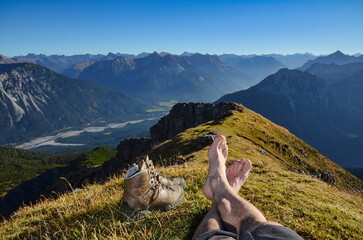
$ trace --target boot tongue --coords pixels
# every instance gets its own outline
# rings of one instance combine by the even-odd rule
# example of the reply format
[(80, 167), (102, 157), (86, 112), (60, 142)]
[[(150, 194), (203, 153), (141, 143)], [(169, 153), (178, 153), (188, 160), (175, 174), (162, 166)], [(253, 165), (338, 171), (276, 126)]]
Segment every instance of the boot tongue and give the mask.
[(145, 159), (143, 159), (139, 161), (137, 165), (139, 167), (139, 171), (141, 171), (147, 169), (147, 166), (144, 160)]
[(138, 163), (138, 167), (139, 171), (140, 171), (144, 170), (148, 168), (146, 163), (144, 159), (141, 159)]

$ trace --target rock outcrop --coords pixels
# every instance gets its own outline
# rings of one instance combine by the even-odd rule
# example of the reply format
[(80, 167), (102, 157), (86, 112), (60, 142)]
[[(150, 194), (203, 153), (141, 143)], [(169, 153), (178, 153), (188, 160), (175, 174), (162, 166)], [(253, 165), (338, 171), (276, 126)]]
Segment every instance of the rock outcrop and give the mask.
[(166, 140), (170, 139), (179, 133), (189, 128), (194, 127), (209, 121), (213, 120), (217, 120), (227, 116), (231, 114), (231, 111), (238, 111), (243, 112), (243, 106), (233, 103), (226, 103), (222, 102), (217, 104), (203, 103), (179, 103), (175, 105), (171, 110), (169, 114), (161, 119), (157, 124), (151, 127), (150, 131), (153, 144), (158, 144)]
[(152, 148), (152, 143), (151, 139), (147, 138), (132, 138), (126, 139), (121, 141), (117, 148), (117, 154), (115, 158), (110, 160), (106, 162), (102, 165), (102, 172), (109, 176), (117, 173), (124, 168), (138, 157), (144, 154)]

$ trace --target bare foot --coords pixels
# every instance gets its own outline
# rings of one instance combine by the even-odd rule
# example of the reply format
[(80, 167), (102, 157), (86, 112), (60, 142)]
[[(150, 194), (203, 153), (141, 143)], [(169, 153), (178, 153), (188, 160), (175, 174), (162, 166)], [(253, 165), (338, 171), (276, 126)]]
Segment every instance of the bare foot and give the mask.
[(227, 179), (231, 187), (238, 193), (241, 187), (245, 182), (247, 179), (252, 166), (251, 161), (247, 159), (243, 159), (233, 163), (232, 165), (228, 166), (228, 167), (226, 171)]
[(212, 144), (209, 149), (208, 153), (209, 161), (209, 170), (205, 183), (203, 187), (203, 192), (206, 198), (210, 200), (213, 200), (213, 187), (211, 183), (213, 180), (217, 179), (222, 180), (226, 180), (226, 169), (225, 165), (226, 161), (226, 158), (228, 154), (228, 148), (227, 144), (226, 139), (224, 136), (220, 135), (216, 136)]
[[(222, 135), (219, 135), (215, 137), (213, 142), (210, 147), (208, 153), (209, 160), (213, 159), (214, 160), (218, 158), (224, 159), (224, 163), (225, 163), (228, 155), (228, 149), (226, 137)], [(217, 145), (221, 144), (220, 145), (220, 146)], [(218, 148), (220, 149), (217, 149)]]

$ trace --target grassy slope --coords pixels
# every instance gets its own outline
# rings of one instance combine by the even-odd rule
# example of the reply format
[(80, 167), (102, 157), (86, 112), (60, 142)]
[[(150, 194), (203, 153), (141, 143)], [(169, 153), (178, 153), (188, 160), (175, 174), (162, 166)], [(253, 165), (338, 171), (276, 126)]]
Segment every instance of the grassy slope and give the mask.
[(4, 196), (7, 192), (23, 182), (34, 178), (46, 172), (47, 170), (58, 167), (64, 167), (69, 165), (70, 161), (78, 159), (82, 159), (85, 165), (99, 165), (116, 156), (116, 152), (105, 147), (98, 147), (91, 151), (83, 153), (54, 154), (54, 155), (38, 152), (1, 146), (0, 147), (0, 172), (0, 197)]
[(85, 160), (84, 164), (95, 165), (102, 165), (105, 161), (110, 160), (110, 159), (115, 157), (116, 156), (116, 152), (112, 150), (102, 146), (100, 147), (98, 147), (92, 151), (89, 152), (85, 154)]
[[(286, 130), (271, 123), (245, 108), (243, 113), (236, 113), (221, 124), (214, 121), (184, 132), (173, 139), (157, 147), (150, 155), (155, 159), (166, 159), (182, 156), (188, 159), (185, 164), (174, 166), (157, 168), (167, 176), (184, 176), (187, 181), (185, 200), (177, 209), (166, 212), (156, 212), (144, 220), (121, 222), (122, 211), (119, 207), (122, 196), (123, 181), (122, 176), (114, 178), (103, 185), (90, 185), (80, 192), (65, 194), (54, 200), (46, 200), (32, 207), (26, 207), (14, 214), (11, 220), (3, 222), (0, 226), (0, 239), (28, 239), (32, 238), (55, 239), (189, 239), (211, 203), (203, 197), (201, 189), (208, 169), (207, 147), (197, 151), (193, 150), (190, 144), (192, 140), (211, 131), (229, 136), (229, 162), (241, 158), (250, 158), (253, 163), (253, 169), (249, 179), (241, 190), (240, 194), (257, 206), (270, 221), (277, 221), (295, 230), (306, 239), (359, 239), (363, 234), (361, 227), (363, 220), (363, 201), (361, 193), (362, 182), (328, 160), (303, 142), (292, 135)], [(288, 170), (287, 165), (306, 172), (319, 168), (329, 169), (338, 178), (334, 187), (314, 178)]]
[(0, 146), (0, 197), (3, 196), (11, 189), (23, 182), (33, 178), (43, 173), (49, 169), (62, 166), (66, 166), (71, 160), (75, 159), (80, 154), (64, 154), (52, 155), (33, 151), (18, 149), (2, 146)]

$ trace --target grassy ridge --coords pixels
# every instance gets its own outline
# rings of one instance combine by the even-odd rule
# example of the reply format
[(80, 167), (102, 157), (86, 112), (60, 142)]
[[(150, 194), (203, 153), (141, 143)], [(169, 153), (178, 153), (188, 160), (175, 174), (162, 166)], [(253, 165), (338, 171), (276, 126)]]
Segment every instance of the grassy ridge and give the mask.
[[(212, 132), (228, 136), (229, 152), (228, 164), (239, 158), (248, 158), (252, 160), (253, 166), (249, 179), (239, 193), (257, 206), (270, 221), (277, 221), (293, 229), (306, 239), (360, 239), (363, 234), (361, 227), (363, 216), (362, 182), (292, 135), (286, 130), (245, 109), (244, 113), (237, 113), (221, 122), (211, 122), (184, 132), (154, 149), (150, 154), (154, 160), (160, 159), (158, 170), (168, 176), (184, 176), (187, 182), (185, 189), (185, 199), (178, 208), (167, 212), (155, 212), (143, 220), (121, 222), (123, 213), (120, 207), (123, 191), (123, 175), (114, 178), (103, 185), (92, 185), (85, 187), (83, 191), (65, 194), (54, 200), (48, 199), (32, 207), (24, 207), (13, 215), (11, 219), (0, 224), (0, 239), (145, 239), (190, 239), (201, 219), (211, 205), (203, 196), (201, 191), (208, 168), (207, 147), (196, 149), (191, 143), (204, 134)], [(335, 181), (332, 186), (310, 175), (317, 169), (324, 169), (334, 174)], [(163, 162), (179, 156), (188, 159), (184, 164), (167, 167), (161, 166)]]

